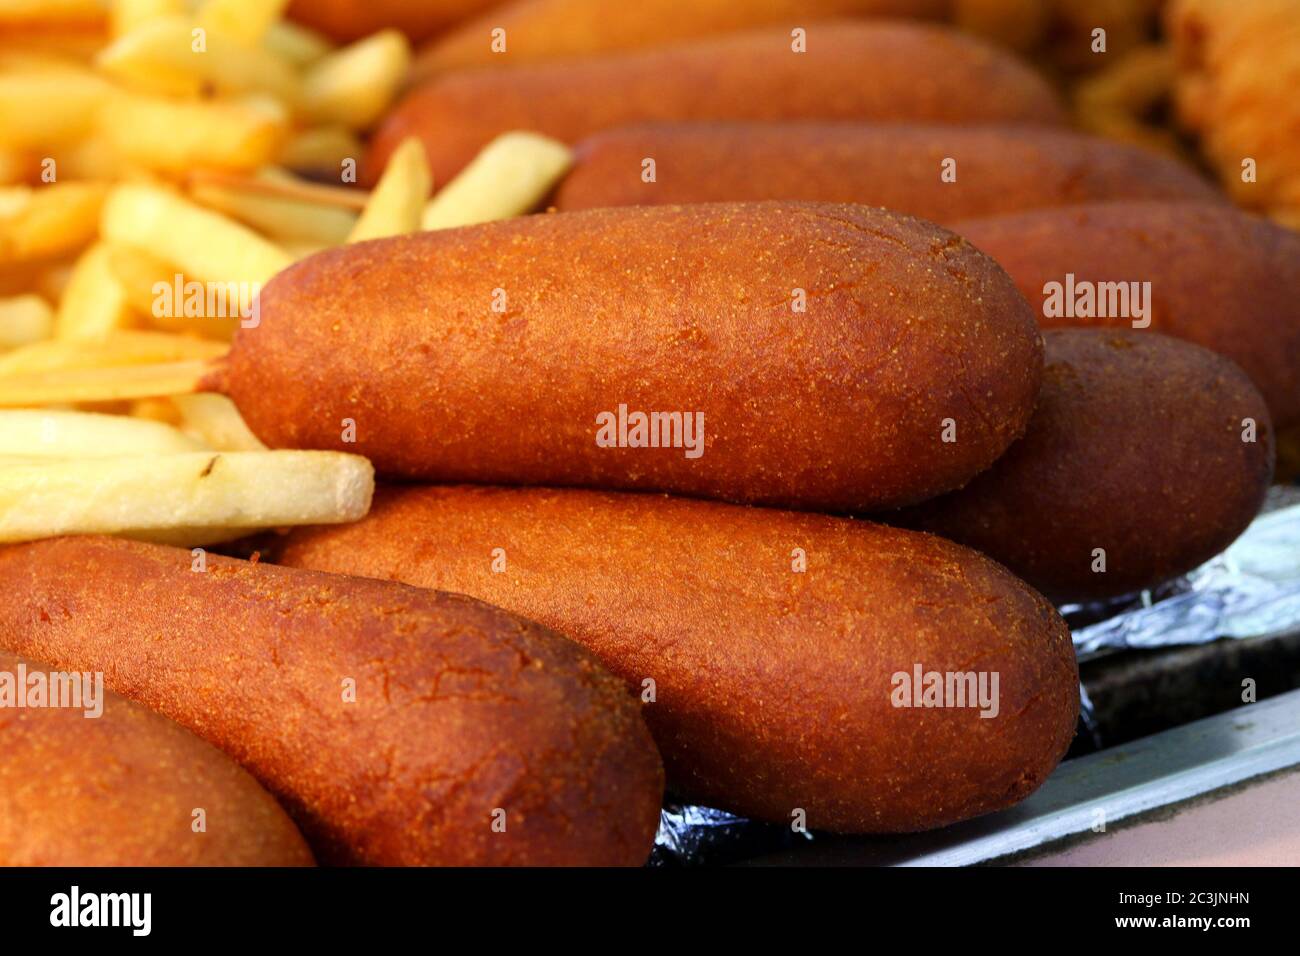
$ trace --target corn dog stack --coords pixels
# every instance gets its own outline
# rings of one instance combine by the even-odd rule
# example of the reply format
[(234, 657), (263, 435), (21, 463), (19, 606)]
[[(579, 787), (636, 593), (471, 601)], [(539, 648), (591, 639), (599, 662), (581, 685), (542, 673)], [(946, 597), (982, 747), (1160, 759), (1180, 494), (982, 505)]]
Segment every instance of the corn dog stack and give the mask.
[[(105, 722), (62, 711), (0, 712), (0, 864), (641, 866), (652, 854), (665, 794), (800, 832), (891, 835), (943, 827), (1010, 807), (1034, 793), (1069, 750), (1079, 716), (1079, 672), (1069, 630), (1052, 602), (1095, 601), (1156, 587), (1223, 551), (1256, 516), (1300, 411), (1300, 240), (1282, 226), (1247, 216), (1190, 163), (1070, 129), (1062, 90), (1011, 52), (1045, 48), (1068, 72), (1090, 70), (1080, 5), (890, 0), (300, 2), (210, 2), (196, 6), (117, 4), (71, 26), (100, 45), (0, 56), (0, 603), (0, 673), (20, 667), (103, 675)], [(1153, 4), (1138, 0), (1101, 10), (1125, 50), (1151, 29)], [(207, 835), (186, 830), (196, 808), (206, 810)], [(51, 754), (59, 772), (22, 783)]]

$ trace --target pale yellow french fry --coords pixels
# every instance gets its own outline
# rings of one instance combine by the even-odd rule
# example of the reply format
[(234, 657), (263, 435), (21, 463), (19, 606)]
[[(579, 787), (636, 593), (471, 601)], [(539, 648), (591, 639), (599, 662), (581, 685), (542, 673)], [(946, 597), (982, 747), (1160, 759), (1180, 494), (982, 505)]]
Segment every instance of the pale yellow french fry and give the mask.
[(97, 242), (81, 256), (74, 267), (66, 290), (59, 303), (55, 318), (55, 336), (60, 339), (71, 340), (100, 339), (110, 332), (126, 328), (134, 322), (122, 289), (109, 266), (107, 245)]
[(180, 15), (186, 12), (187, 6), (186, 0), (112, 0), (110, 11), (110, 32), (113, 37), (120, 37), (157, 18)]
[(179, 412), (181, 427), (216, 450), (229, 451), (255, 451), (266, 450), (266, 446), (254, 435), (243, 419), (233, 401), (223, 395), (208, 393), (173, 396), (170, 400)]
[(0, 188), (0, 219), (16, 217), (22, 213), (30, 203), (33, 195), (33, 188), (27, 185), (13, 185)]
[(110, 243), (109, 264), (120, 285), (133, 312), (145, 318), (152, 327), (166, 331), (188, 333), (226, 342), (230, 341), (242, 318), (238, 311), (228, 308), (215, 310), (218, 314), (208, 315), (206, 293), (202, 297), (202, 308), (191, 307), (187, 289), (194, 293), (207, 292), (186, 278), (178, 267), (138, 247), (119, 243)]
[(0, 74), (0, 146), (24, 149), (41, 149), (77, 141), (93, 132), (98, 114), (111, 97), (111, 88), (105, 80), (88, 72), (69, 69)]
[(0, 469), (12, 465), (41, 465), (48, 464), (58, 459), (53, 459), (48, 456), (32, 455), (0, 455)]
[(177, 101), (137, 94), (119, 93), (110, 98), (99, 114), (99, 128), (120, 156), (147, 169), (177, 173), (204, 166), (226, 169), (251, 169), (274, 159), (289, 130), (289, 113), (277, 100), (262, 96), (233, 101)]
[(331, 245), (307, 241), (288, 241), (284, 243), (286, 250), (293, 256), (296, 261), (309, 257), (332, 247)]
[(231, 36), (246, 44), (251, 45), (261, 42), (271, 25), (281, 17), (288, 5), (288, 0), (205, 0), (199, 6), (197, 18), (199, 26)]
[(390, 28), (327, 55), (311, 65), (304, 77), (302, 105), (306, 115), (319, 124), (338, 123), (354, 129), (366, 129), (382, 116), (405, 80), (411, 59), (409, 42), (403, 34)]
[(53, 334), (54, 319), (53, 310), (46, 300), (37, 295), (28, 294), (0, 300), (0, 349), (13, 349), (49, 338)]
[(334, 48), (329, 40), (316, 32), (291, 21), (279, 20), (270, 25), (262, 39), (262, 46), (272, 53), (299, 68), (305, 67), (329, 53)]
[(282, 59), (259, 47), (246, 45), (215, 28), (196, 36), (194, 24), (185, 17), (166, 17), (148, 21), (102, 50), (95, 62), (102, 72), (128, 87), (150, 93), (195, 95), (208, 89), (224, 95), (266, 92), (292, 107), (299, 99), (299, 81), (295, 69)]
[(139, 247), (115, 242), (109, 244), (109, 266), (123, 291), (129, 306), (138, 314), (149, 318), (152, 324), (163, 326), (170, 318), (160, 307), (159, 288), (167, 286), (174, 287), (177, 275), (182, 275), (176, 266)]
[(21, 409), (0, 411), (0, 456), (26, 456), (34, 458), (96, 458), (185, 453), (212, 449), (205, 442), (176, 428), (158, 422), (116, 415), (71, 411)]
[(84, 64), (76, 58), (51, 52), (38, 46), (28, 46), (25, 42), (30, 36), (7, 33), (0, 24), (0, 73), (51, 73), (65, 74), (71, 72), (84, 76), (91, 74)]
[(120, 534), (124, 532), (162, 532), (182, 528), (204, 529), (263, 528), (354, 521), (367, 514), (373, 493), (373, 468), (364, 457), (333, 452), (310, 451), (270, 451), (262, 452), (207, 452), (63, 461), (32, 465), (14, 464), (0, 468), (0, 542), (14, 542), (67, 534)]
[(352, 186), (328, 185), (303, 179), (291, 171), (275, 165), (266, 165), (253, 172), (233, 172), (210, 170), (196, 170), (185, 179), (192, 186), (203, 184), (219, 185), (282, 199), (291, 199), (350, 210), (359, 214), (368, 201), (369, 192)]
[(425, 150), (419, 138), (410, 137), (402, 141), (392, 154), (381, 178), (372, 191), (367, 205), (347, 238), (348, 243), (414, 232), (420, 230), (422, 214), (432, 186), (432, 178)]
[(108, 241), (137, 246), (165, 261), (175, 263), (187, 278), (201, 282), (234, 282), (260, 285), (293, 261), (284, 251), (255, 232), (219, 213), (205, 209), (163, 188), (140, 184), (125, 184), (115, 188), (105, 203), (100, 232)]
[[(122, 159), (107, 137), (97, 131), (75, 142), (49, 151), (49, 155), (55, 162), (54, 168), (60, 182), (72, 180), (109, 182), (129, 175), (133, 167)], [(46, 160), (43, 156), (40, 163), (33, 161), (30, 168), (33, 174), (39, 174), (43, 168), (41, 164)]]
[(323, 204), (278, 197), (233, 187), (199, 183), (191, 188), (190, 195), (197, 202), (231, 216), (278, 240), (336, 245), (345, 241), (357, 221), (357, 215), (349, 210)]
[(465, 169), (435, 195), (424, 208), (421, 228), (428, 230), (451, 228), (513, 217), (532, 211), (570, 169), (573, 161), (572, 151), (564, 144), (537, 134), (526, 132), (511, 132), (499, 136), (486, 146)]
[(343, 161), (349, 159), (359, 163), (364, 147), (358, 137), (345, 127), (336, 125), (314, 127), (292, 135), (282, 148), (276, 159), (279, 163), (292, 169), (315, 171), (327, 171), (336, 178), (341, 175)]
[(192, 393), (212, 370), (212, 364), (203, 360), (155, 365), (86, 368), (12, 376), (0, 376), (0, 407), (16, 408), (127, 401)]
[(106, 369), (130, 366), (144, 366), (191, 361), (210, 361), (223, 355), (228, 348), (226, 343), (184, 335), (148, 330), (122, 330), (91, 340), (50, 339), (34, 342), (0, 356), (0, 378), (29, 377), (68, 371)]
[(156, 544), (187, 548), (205, 547), (232, 542), (264, 530), (243, 528), (206, 528), (178, 527), (159, 530), (129, 530), (116, 533), (115, 536)]
[(67, 255), (77, 252), (91, 243), (97, 234), (101, 209), (108, 192), (107, 183), (55, 182), (50, 184), (31, 188), (29, 200), (14, 214), (6, 215), (0, 212), (0, 264), (33, 261)]

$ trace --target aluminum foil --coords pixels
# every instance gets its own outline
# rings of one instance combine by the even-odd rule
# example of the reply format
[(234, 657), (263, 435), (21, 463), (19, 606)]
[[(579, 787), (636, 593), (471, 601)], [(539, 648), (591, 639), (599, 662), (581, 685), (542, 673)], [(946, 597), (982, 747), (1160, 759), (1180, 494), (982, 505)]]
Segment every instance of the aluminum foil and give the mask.
[[(1115, 650), (1199, 644), (1222, 638), (1247, 639), (1300, 630), (1300, 486), (1275, 486), (1256, 520), (1226, 551), (1190, 573), (1156, 589), (1105, 602), (1083, 605), (1064, 605), (1060, 609), (1070, 627), (1080, 659)], [(694, 866), (733, 862), (790, 847), (800, 839), (815, 840), (815, 835), (793, 834), (788, 827), (764, 824), (706, 807), (669, 803), (663, 811), (650, 866)], [(1089, 701), (1083, 692), (1083, 732), (1089, 732)]]
[(1219, 638), (1246, 639), (1300, 629), (1300, 488), (1290, 486), (1273, 488), (1264, 509), (1243, 535), (1220, 555), (1188, 574), (1157, 589), (1102, 604), (1062, 606), (1061, 611), (1069, 623), (1080, 660), (1109, 649), (1145, 648), (1205, 643)]

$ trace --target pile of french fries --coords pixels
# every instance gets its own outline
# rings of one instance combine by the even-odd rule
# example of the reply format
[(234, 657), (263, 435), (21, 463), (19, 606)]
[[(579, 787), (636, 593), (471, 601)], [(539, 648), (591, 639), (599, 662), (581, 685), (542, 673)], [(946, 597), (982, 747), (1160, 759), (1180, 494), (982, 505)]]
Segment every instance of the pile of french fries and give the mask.
[(354, 185), (364, 139), (405, 84), (412, 52), (403, 34), (387, 29), (342, 48), (283, 18), (286, 0), (0, 0), (0, 408), (0, 501), (0, 543), (64, 534), (109, 533), (191, 546), (234, 540), (257, 529), (355, 520), (366, 513), (374, 485), (369, 462), (352, 454), (266, 450), (223, 396), (194, 393), (203, 372), (222, 356), (249, 311), (192, 307), (185, 290), (221, 287), (255, 289), (300, 258), (339, 244), (504, 218), (530, 211), (568, 169), (572, 157), (564, 145), (525, 132), (503, 135), (436, 195), (423, 147), (415, 139), (402, 143), (372, 191)]

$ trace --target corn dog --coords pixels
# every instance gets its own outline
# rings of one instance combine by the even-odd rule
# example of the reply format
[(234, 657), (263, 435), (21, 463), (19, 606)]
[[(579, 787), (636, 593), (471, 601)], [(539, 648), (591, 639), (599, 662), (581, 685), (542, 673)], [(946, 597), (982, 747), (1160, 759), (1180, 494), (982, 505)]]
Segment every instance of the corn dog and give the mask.
[(463, 19), (502, 5), (502, 0), (291, 0), (288, 5), (289, 17), (340, 42), (356, 40), (386, 28), (398, 28), (414, 41), (421, 40)]
[(757, 27), (805, 28), (822, 19), (853, 16), (943, 18), (951, 0), (690, 0), (637, 0), (633, 3), (610, 4), (607, 0), (517, 0), (466, 21), (434, 39), (422, 50), (415, 67), (417, 77), (453, 69), (496, 65), (511, 66), (657, 46), (688, 38), (721, 34)]
[(1026, 303), (996, 266), (954, 235), (918, 221), (856, 206), (769, 203), (607, 210), (534, 217), (386, 240), (321, 253), (278, 274), (261, 293), (261, 324), (238, 331), (228, 361), (203, 383), (231, 395), (256, 436), (272, 447), (340, 448), (368, 456), (382, 475), (423, 480), (572, 485), (672, 491), (741, 502), (844, 511), (905, 505), (958, 487), (992, 463), (1025, 428), (1037, 393), (1042, 345)]
[[(1282, 431), (1300, 422), (1300, 393), (1295, 374), (1300, 367), (1300, 235), (1224, 204), (1133, 202), (1094, 204), (1071, 209), (1043, 210), (954, 224), (953, 228), (999, 261), (1020, 287), (1044, 326), (1142, 326), (1199, 344), (1230, 358), (1245, 371), (1267, 400), (1275, 426)], [(1123, 284), (1115, 291), (1128, 293), (1129, 308), (1103, 305), (1100, 297), (1091, 308), (1080, 307), (1107, 282)], [(1137, 298), (1144, 282), (1150, 283), (1149, 297)], [(1141, 304), (1144, 315), (1135, 315), (1134, 306)]]
[(392, 151), (409, 135), (422, 138), (437, 183), (447, 182), (493, 138), (510, 130), (531, 130), (571, 144), (601, 130), (634, 122), (698, 120), (825, 120), (1061, 124), (1065, 118), (1054, 93), (1042, 78), (1008, 54), (947, 28), (904, 22), (826, 22), (808, 28), (805, 53), (796, 51), (799, 44), (785, 29), (752, 31), (646, 51), (570, 62), (443, 74), (413, 89), (379, 128), (365, 165), (365, 179), (375, 181)]
[[(792, 824), (803, 810), (808, 827), (850, 832), (901, 832), (940, 826), (1009, 805), (1032, 791), (1055, 765), (1074, 733), (1078, 705), (1077, 672), (1068, 632), (1052, 606), (993, 562), (939, 538), (853, 520), (644, 495), (536, 489), (407, 487), (382, 490), (370, 517), (350, 526), (296, 530), (279, 556), (287, 564), (400, 580), (474, 594), (556, 626), (595, 652), (613, 672), (653, 700), (644, 710), (665, 760), (671, 789), (685, 797), (763, 820)], [(917, 709), (910, 694), (918, 667), (922, 673), (998, 674), (999, 700), (980, 713), (974, 706)], [(493, 548), (505, 562), (494, 569)]]
[(43, 664), (0, 652), (0, 832), (0, 866), (311, 866), (312, 856), (293, 823), (256, 781), (226, 756), (172, 722), (96, 685), (92, 674), (53, 674)]
[(891, 520), (948, 537), (993, 557), (1057, 602), (1102, 598), (1148, 588), (1192, 569), (1227, 547), (1255, 517), (1268, 489), (1273, 470), (1274, 438), (1265, 401), (1243, 372), (1229, 360), (1195, 345), (1147, 331), (1127, 329), (1057, 329), (1047, 331), (1044, 387), (1027, 434), (990, 468), (961, 490), (911, 508)]
[[(861, 203), (944, 223), (1035, 208), (1122, 199), (1215, 200), (1223, 198), (1207, 180), (1173, 159), (1140, 148), (1061, 130), (1016, 126), (955, 127), (930, 125), (817, 123), (697, 123), (624, 127), (597, 134), (577, 145), (578, 163), (558, 188), (553, 203), (560, 211), (612, 206), (785, 199)], [(655, 181), (647, 182), (641, 173), (647, 156), (656, 163)]]
[[(178, 722), (234, 757), (283, 802), (322, 863), (394, 865), (640, 865), (648, 853), (659, 818), (662, 768), (633, 698), (585, 652), (546, 629), (463, 597), (280, 568), (115, 539), (86, 537), (55, 539), (0, 549), (0, 647), (66, 669), (102, 671), (108, 687)], [(123, 614), (118, 601), (130, 594), (132, 614)]]

